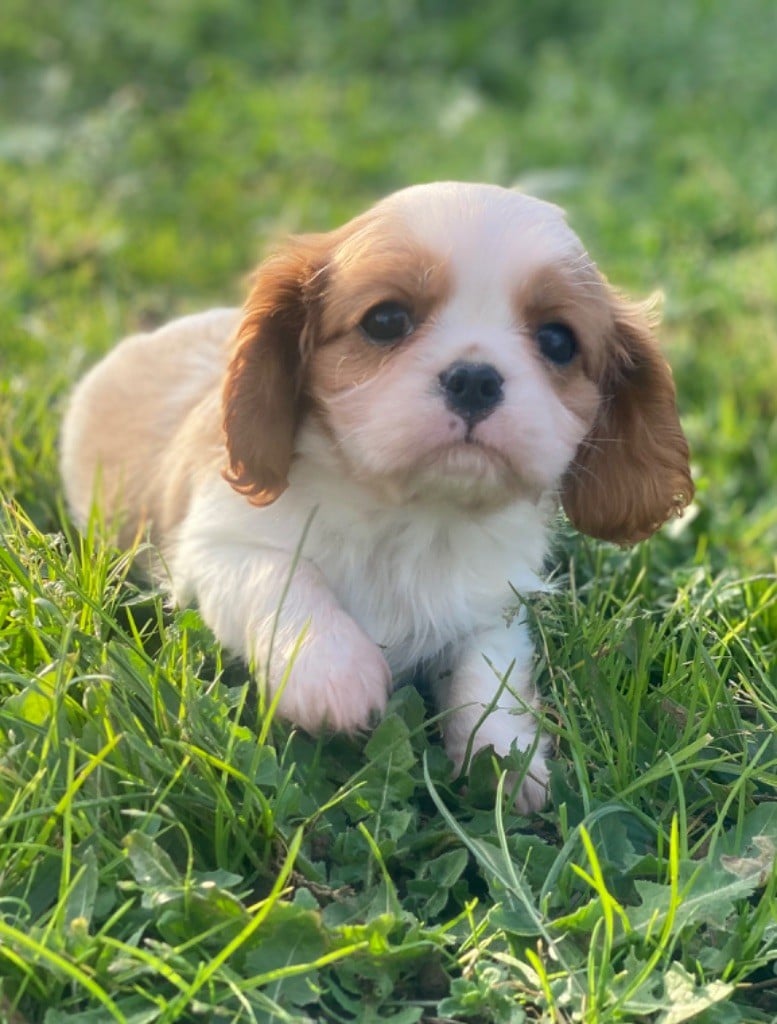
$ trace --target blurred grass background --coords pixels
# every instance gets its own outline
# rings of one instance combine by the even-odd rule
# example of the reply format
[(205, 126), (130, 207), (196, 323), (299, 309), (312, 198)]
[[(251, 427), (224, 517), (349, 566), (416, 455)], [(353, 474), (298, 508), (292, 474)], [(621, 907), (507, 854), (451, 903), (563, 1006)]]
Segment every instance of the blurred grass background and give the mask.
[(40, 416), (83, 366), (130, 329), (203, 306), (241, 300), (245, 272), (283, 232), (333, 227), (387, 191), (414, 182), (446, 177), (521, 184), (560, 203), (610, 278), (638, 295), (660, 287), (666, 295), (664, 336), (676, 373), (700, 482), (700, 527), (720, 556), (754, 570), (770, 560), (777, 538), (777, 326), (777, 76), (774, 71), (777, 7), (771, 0), (695, 0), (629, 5), (612, 0), (551, 0), (544, 2), (393, 0), (387, 3), (172, 0), (156, 4), (6, 0), (0, 26), (0, 358), (4, 362), (0, 482), (46, 516), (55, 479), (53, 444), (56, 416)]

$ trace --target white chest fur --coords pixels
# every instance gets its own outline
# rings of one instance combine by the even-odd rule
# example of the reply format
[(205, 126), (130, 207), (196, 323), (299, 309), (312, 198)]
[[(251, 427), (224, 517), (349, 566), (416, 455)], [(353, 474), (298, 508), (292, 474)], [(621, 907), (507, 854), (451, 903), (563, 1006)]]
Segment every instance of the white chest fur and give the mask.
[(351, 508), (347, 521), (337, 515), (341, 509), (319, 506), (312, 522), (306, 548), (347, 611), (382, 648), (394, 673), (403, 672), (476, 631), (498, 624), (507, 606), (516, 602), (509, 584), (524, 592), (539, 586), (532, 565), (517, 557), (509, 545), (520, 517), (502, 513), (477, 522), (440, 510), (404, 509), (354, 516)]
[[(369, 490), (303, 457), (293, 468), (290, 487), (271, 507), (255, 508), (220, 481), (197, 499), (179, 537), (184, 549), (203, 537), (198, 525), (213, 538), (213, 523), (248, 550), (265, 547), (293, 555), (296, 551), (317, 567), (342, 607), (383, 650), (394, 674), (402, 673), (481, 630), (498, 625), (508, 607), (517, 603), (512, 588), (523, 594), (542, 587), (538, 574), (544, 553), (546, 508), (522, 501), (494, 513), (475, 515), (436, 504), (388, 505), (372, 496)], [(179, 574), (186, 575), (184, 560), (178, 558)]]

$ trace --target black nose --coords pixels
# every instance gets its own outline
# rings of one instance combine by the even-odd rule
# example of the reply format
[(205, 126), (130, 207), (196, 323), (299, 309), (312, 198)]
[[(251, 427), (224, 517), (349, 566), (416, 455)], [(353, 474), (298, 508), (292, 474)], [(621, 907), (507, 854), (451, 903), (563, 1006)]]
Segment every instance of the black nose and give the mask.
[(504, 379), (491, 364), (457, 361), (438, 375), (444, 394), (447, 407), (472, 424), (487, 417), (503, 399), (502, 387)]

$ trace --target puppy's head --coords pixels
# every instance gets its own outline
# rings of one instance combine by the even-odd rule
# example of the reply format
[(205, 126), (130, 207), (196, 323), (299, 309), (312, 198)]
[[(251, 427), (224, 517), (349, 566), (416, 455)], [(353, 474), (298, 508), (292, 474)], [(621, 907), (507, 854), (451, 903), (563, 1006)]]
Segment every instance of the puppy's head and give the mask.
[(333, 233), (297, 238), (259, 267), (237, 336), (223, 395), (230, 484), (256, 504), (271, 503), (285, 488), (301, 423), (314, 423), (345, 472), (396, 500), (439, 500), (469, 508), (490, 508), (557, 490), (572, 522), (585, 533), (623, 543), (638, 541), (687, 505), (692, 495), (687, 445), (678, 421), (672, 377), (654, 339), (648, 310), (617, 295), (597, 270), (556, 206), (493, 186), (444, 183), (404, 189)]

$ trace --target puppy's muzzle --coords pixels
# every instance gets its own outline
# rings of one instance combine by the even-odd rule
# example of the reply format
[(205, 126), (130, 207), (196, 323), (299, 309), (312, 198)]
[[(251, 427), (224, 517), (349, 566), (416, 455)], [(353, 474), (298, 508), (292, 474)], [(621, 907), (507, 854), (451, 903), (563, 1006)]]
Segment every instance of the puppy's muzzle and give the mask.
[(470, 426), (488, 417), (503, 400), (503, 387), (504, 379), (494, 366), (484, 363), (474, 363), (463, 361), (456, 361), (438, 375), (447, 408), (458, 415)]

